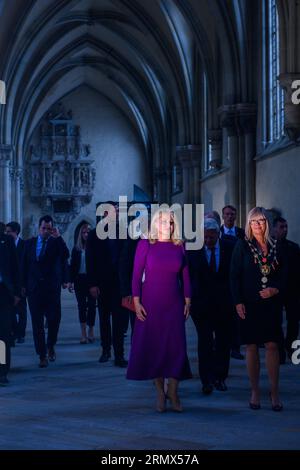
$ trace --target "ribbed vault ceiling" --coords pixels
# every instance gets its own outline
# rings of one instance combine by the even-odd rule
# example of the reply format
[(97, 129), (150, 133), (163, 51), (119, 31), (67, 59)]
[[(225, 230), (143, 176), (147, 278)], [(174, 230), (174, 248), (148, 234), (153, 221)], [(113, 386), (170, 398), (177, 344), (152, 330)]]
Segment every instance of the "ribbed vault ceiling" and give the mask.
[[(27, 0), (6, 0), (0, 4), (0, 77), (7, 82), (8, 105), (0, 108), (0, 142), (13, 145), (16, 150), (16, 159), (21, 159), (32, 134), (40, 120), (49, 107), (81, 85), (86, 85), (106, 96), (129, 118), (143, 144), (150, 162), (155, 154), (156, 167), (172, 160), (175, 146), (201, 142), (201, 76), (205, 70), (208, 78), (210, 97), (216, 110), (226, 95), (229, 100), (239, 99), (247, 92), (240, 86), (240, 75), (236, 65), (239, 61), (239, 51), (232, 46), (232, 39), (244, 33), (235, 26), (239, 10), (239, 2), (230, 2), (231, 6), (222, 0)], [(218, 86), (224, 79), (224, 64), (226, 64), (226, 89)], [(216, 124), (216, 116), (211, 113), (210, 118), (212, 127)]]

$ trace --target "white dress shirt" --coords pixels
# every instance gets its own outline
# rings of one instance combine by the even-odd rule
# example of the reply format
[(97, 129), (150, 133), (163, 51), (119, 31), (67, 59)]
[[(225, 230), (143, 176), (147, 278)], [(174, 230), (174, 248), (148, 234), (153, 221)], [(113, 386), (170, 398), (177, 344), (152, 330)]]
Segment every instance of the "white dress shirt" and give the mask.
[(224, 224), (223, 229), (224, 227), (224, 235), (227, 235), (236, 237), (236, 228), (235, 226), (231, 228), (227, 228)]

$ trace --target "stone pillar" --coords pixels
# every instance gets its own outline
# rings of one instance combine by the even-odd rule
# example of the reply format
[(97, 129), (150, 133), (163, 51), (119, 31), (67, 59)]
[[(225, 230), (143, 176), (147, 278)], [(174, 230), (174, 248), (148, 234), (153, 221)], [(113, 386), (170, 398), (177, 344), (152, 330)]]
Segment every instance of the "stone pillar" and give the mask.
[(229, 162), (229, 176), (228, 185), (229, 203), (234, 206), (238, 208), (239, 206), (239, 151), (238, 132), (236, 122), (236, 110), (234, 105), (227, 105), (219, 108), (220, 119), (222, 128), (226, 129), (227, 135), (227, 158)]
[(16, 167), (11, 170), (10, 174), (11, 178), (12, 190), (14, 196), (13, 199), (13, 205), (11, 217), (20, 223), (22, 222), (22, 201), (23, 179), (23, 172), (21, 168)]
[(10, 146), (1, 144), (0, 147), (0, 220), (7, 224), (11, 218), (11, 186), (10, 173), (11, 151), (12, 151)]
[(201, 157), (201, 146), (197, 145), (188, 145), (186, 146), (178, 146), (176, 149), (176, 158), (180, 163), (182, 168), (183, 176), (183, 203), (200, 203), (200, 179)]
[(244, 226), (246, 214), (256, 205), (255, 186), (255, 164), (254, 159), (256, 151), (256, 147), (255, 143), (256, 139), (256, 105), (251, 103), (237, 104), (239, 127), (244, 136), (244, 146), (243, 150), (244, 158), (244, 163), (243, 167), (244, 171), (244, 190), (243, 205), (245, 214), (242, 213), (242, 222)]
[(222, 127), (227, 130), (228, 150), (228, 157), (230, 168), (228, 186), (229, 198), (228, 202), (238, 209), (238, 223), (243, 226), (245, 222), (246, 215), (250, 208), (255, 207), (255, 164), (254, 160), (255, 154), (256, 118), (256, 105), (252, 103), (239, 103), (234, 105), (223, 106), (219, 111), (220, 113)]
[(42, 167), (42, 187), (45, 188), (46, 186), (46, 169), (44, 165)]
[[(297, 141), (300, 137), (300, 103), (297, 104), (293, 95), (297, 89), (291, 87), (296, 80), (300, 85), (300, 73), (296, 74), (289, 73), (287, 74), (281, 74), (279, 77), (280, 84), (285, 91), (284, 116), (284, 125), (285, 131), (290, 140)], [(300, 94), (297, 92), (298, 100)]]
[(211, 129), (209, 130), (208, 131), (208, 141), (211, 154), (210, 165), (210, 167), (216, 169), (220, 169), (222, 166), (222, 130), (220, 129)]

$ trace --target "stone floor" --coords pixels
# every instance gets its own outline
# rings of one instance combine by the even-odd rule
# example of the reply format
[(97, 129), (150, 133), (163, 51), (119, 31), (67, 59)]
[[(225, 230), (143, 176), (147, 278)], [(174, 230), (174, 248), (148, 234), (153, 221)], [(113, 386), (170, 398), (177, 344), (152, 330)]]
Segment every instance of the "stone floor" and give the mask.
[(162, 415), (154, 411), (154, 392), (152, 383), (126, 381), (124, 370), (115, 367), (112, 363), (98, 364), (99, 342), (92, 345), (79, 345), (79, 330), (75, 303), (72, 294), (63, 293), (63, 317), (57, 349), (57, 362), (44, 371), (37, 367), (38, 362), (34, 352), (30, 327), (25, 345), (17, 345), (13, 351), (13, 365), (9, 387), (0, 389), (0, 449), (105, 449), (109, 450), (150, 449), (199, 449), (300, 449), (300, 367), (289, 364), (282, 367), (281, 374), (282, 399), (284, 403), (284, 412), (272, 413), (268, 399), (268, 386), (264, 367), (262, 371), (263, 402), (261, 410), (254, 412), (247, 407), (248, 387), (244, 361), (232, 360), (227, 392), (214, 392), (209, 398), (200, 394), (200, 383), (197, 377), (196, 340), (192, 320), (188, 321), (187, 327), (190, 359), (195, 378), (181, 384), (181, 395), (185, 411), (180, 415), (170, 411)]

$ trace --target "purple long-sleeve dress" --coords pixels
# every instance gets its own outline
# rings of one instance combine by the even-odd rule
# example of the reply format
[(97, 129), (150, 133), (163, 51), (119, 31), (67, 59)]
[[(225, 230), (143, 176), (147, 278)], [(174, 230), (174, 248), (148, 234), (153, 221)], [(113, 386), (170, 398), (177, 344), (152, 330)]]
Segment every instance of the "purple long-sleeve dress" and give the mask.
[(136, 318), (127, 373), (127, 378), (134, 380), (145, 380), (161, 377), (182, 380), (192, 377), (187, 355), (186, 344), (184, 308), (184, 297), (191, 297), (191, 288), (189, 274), (183, 245), (176, 245), (171, 242), (157, 242), (151, 245), (148, 240), (140, 240), (136, 251), (132, 284), (132, 296), (139, 296), (147, 314), (146, 320), (143, 322)]

